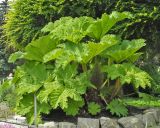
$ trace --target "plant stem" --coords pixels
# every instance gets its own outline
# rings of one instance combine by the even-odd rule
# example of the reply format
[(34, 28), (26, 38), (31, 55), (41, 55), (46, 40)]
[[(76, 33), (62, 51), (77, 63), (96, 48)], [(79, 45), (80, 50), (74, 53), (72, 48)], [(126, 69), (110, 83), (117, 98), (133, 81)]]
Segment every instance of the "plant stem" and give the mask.
[(82, 68), (83, 72), (87, 72), (87, 68), (86, 64), (82, 64)]
[(102, 89), (108, 81), (108, 79), (106, 79), (100, 87), (100, 89)]
[(119, 77), (116, 81), (115, 87), (113, 92), (112, 93), (110, 100), (111, 99), (112, 100), (116, 95), (117, 97), (117, 95), (119, 92), (121, 88), (120, 80)]
[[(108, 58), (108, 66), (112, 65), (111, 64), (111, 60), (112, 59)], [(107, 75), (108, 84), (108, 88), (110, 85), (110, 80), (108, 76)]]
[(34, 123), (36, 128), (37, 128), (37, 103), (36, 92), (34, 95)]
[(108, 104), (104, 96), (100, 94), (101, 99), (102, 99), (105, 103), (107, 106)]

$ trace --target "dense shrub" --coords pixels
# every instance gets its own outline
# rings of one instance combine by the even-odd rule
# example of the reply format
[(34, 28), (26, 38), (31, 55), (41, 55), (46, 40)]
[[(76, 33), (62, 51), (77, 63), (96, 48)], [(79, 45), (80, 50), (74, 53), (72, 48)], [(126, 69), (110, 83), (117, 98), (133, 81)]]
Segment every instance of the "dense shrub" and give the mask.
[[(102, 13), (106, 12), (109, 13), (112, 11), (130, 11), (134, 15), (133, 19), (124, 22), (119, 26), (114, 29), (114, 32), (121, 33), (124, 38), (128, 39), (141, 37), (147, 40), (147, 44), (152, 44), (150, 45), (146, 45), (150, 47), (149, 48), (158, 50), (159, 46), (158, 42), (159, 38), (159, 26), (160, 14), (158, 1), (147, 1), (149, 0), (143, 1), (133, 0), (129, 1), (125, 0), (78, 0), (53, 0), (47, 0), (49, 1), (43, 0), (15, 0), (14, 3), (11, 3), (11, 8), (7, 16), (6, 26), (4, 25), (5, 30), (4, 32), (8, 39), (7, 44), (17, 48), (22, 48), (28, 44), (31, 40), (35, 38), (39, 35), (39, 31), (44, 25), (50, 21), (54, 21), (58, 19), (63, 16), (74, 16), (72, 17), (80, 16), (84, 16), (100, 17)], [(150, 34), (150, 36), (147, 35)]]
[(11, 8), (6, 17), (7, 17), (6, 23), (4, 26), (4, 37), (5, 35), (7, 40), (6, 42), (8, 46), (11, 46), (15, 48), (22, 49), (32, 40), (38, 37), (40, 33), (41, 28), (45, 26), (44, 25), (50, 21), (54, 21), (58, 19), (63, 16), (73, 16), (73, 17), (85, 15), (88, 16), (96, 17), (97, 15), (101, 15), (101, 10), (103, 8), (99, 8), (104, 3), (100, 0), (71, 0), (33, 0), (15, 0), (11, 5), (10, 4)]
[(120, 33), (123, 38), (128, 39), (139, 38), (141, 37), (146, 40), (146, 43), (147, 45), (145, 49), (142, 49), (146, 51), (145, 52), (143, 56), (143, 59), (140, 60), (138, 64), (142, 67), (144, 67), (145, 70), (150, 73), (151, 76), (153, 76), (153, 80), (152, 84), (154, 85), (153, 88), (153, 90), (157, 90), (156, 93), (158, 93), (160, 89), (159, 80), (159, 73), (160, 71), (158, 70), (160, 65), (160, 57), (159, 53), (160, 45), (159, 40), (160, 42), (160, 24), (159, 26), (160, 18), (160, 5), (159, 7), (160, 1), (156, 0), (133, 0), (129, 1), (125, 0), (118, 0), (120, 1), (115, 4), (115, 9), (118, 11), (129, 11), (133, 14), (133, 18), (115, 27), (113, 31), (117, 33)]
[[(0, 42), (2, 42), (2, 44), (0, 44), (0, 81), (1, 81), (9, 74), (11, 67), (9, 66), (12, 66), (7, 63), (9, 55), (10, 55), (9, 53), (11, 52), (7, 51), (6, 53), (5, 49), (5, 45), (4, 47), (3, 41), (5, 41), (5, 40), (1, 38)], [(2, 34), (3, 28), (2, 30), (2, 25), (4, 22), (5, 13), (6, 13), (8, 9), (8, 5), (6, 1), (1, 1), (0, 4), (0, 37), (4, 36)]]

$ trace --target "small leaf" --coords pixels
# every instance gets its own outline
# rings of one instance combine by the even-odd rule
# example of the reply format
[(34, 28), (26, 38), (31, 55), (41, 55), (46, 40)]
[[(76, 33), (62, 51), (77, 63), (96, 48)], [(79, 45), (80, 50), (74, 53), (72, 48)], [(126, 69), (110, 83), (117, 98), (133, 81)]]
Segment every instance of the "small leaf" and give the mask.
[(101, 106), (98, 104), (94, 102), (92, 102), (88, 104), (88, 110), (91, 115), (96, 115), (101, 112)]
[(78, 114), (79, 112), (79, 110), (82, 106), (83, 108), (84, 102), (83, 100), (79, 101), (75, 101), (70, 99), (68, 102), (68, 108), (65, 108), (64, 110), (66, 113), (66, 115), (70, 115), (74, 116)]
[(114, 100), (113, 100), (107, 105), (106, 109), (109, 110), (110, 110), (111, 114), (114, 115), (114, 114), (120, 117), (123, 116), (127, 116), (128, 112), (128, 110), (125, 105), (125, 104), (121, 102), (117, 99)]

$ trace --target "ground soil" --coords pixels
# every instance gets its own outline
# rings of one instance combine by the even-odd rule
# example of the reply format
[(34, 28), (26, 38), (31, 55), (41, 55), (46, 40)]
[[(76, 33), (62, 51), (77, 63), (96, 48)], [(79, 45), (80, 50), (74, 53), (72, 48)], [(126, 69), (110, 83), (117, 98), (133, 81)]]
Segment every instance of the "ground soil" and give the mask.
[[(118, 118), (118, 117), (111, 115), (110, 112), (106, 111), (107, 110), (102, 110), (101, 113), (95, 116), (93, 116), (87, 113), (85, 113), (81, 111), (79, 115), (72, 117), (74, 116), (66, 116), (66, 115), (61, 109), (57, 109), (57, 110), (50, 111), (52, 112), (48, 115), (42, 115), (42, 119), (45, 121), (49, 121), (62, 122), (69, 122), (73, 123), (77, 122), (78, 117), (89, 118), (94, 118), (107, 117), (114, 118)], [(130, 107), (128, 107), (129, 112), (129, 116), (132, 116), (133, 115), (142, 113), (144, 109), (140, 108)]]

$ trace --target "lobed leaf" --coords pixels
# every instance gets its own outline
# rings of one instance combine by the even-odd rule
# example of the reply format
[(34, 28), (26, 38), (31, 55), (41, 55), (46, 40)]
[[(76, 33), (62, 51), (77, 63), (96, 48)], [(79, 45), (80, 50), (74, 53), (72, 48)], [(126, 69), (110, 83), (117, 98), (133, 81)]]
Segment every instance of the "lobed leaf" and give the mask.
[[(134, 40), (128, 41), (130, 40), (125, 40), (116, 45), (115, 45), (112, 47), (111, 47), (102, 53), (103, 58), (104, 57), (108, 57), (108, 56), (114, 60), (112, 61), (116, 61), (116, 63), (120, 63), (126, 60), (127, 59), (131, 59), (129, 58), (134, 57), (134, 59), (138, 59), (138, 57), (142, 54), (138, 53), (140, 54), (135, 54), (136, 52), (144, 46), (145, 46), (145, 40), (141, 39), (136, 39), (138, 40)], [(134, 61), (136, 60), (131, 60)]]
[(96, 115), (101, 112), (101, 106), (98, 104), (94, 102), (90, 102), (88, 105), (88, 112), (92, 115)]
[(114, 115), (114, 114), (120, 117), (123, 116), (127, 116), (128, 115), (128, 111), (125, 104), (121, 102), (117, 99), (112, 100), (107, 106), (106, 109), (109, 110), (110, 110), (111, 114)]
[(113, 27), (116, 23), (120, 21), (125, 19), (126, 18), (130, 18), (131, 14), (130, 16), (130, 13), (126, 12), (121, 13), (119, 12), (115, 12), (117, 11), (113, 12), (109, 15), (105, 14), (102, 15), (101, 19), (96, 19), (98, 20), (94, 21), (94, 23), (89, 26), (87, 30), (87, 34), (91, 37), (96, 39), (99, 40)]

